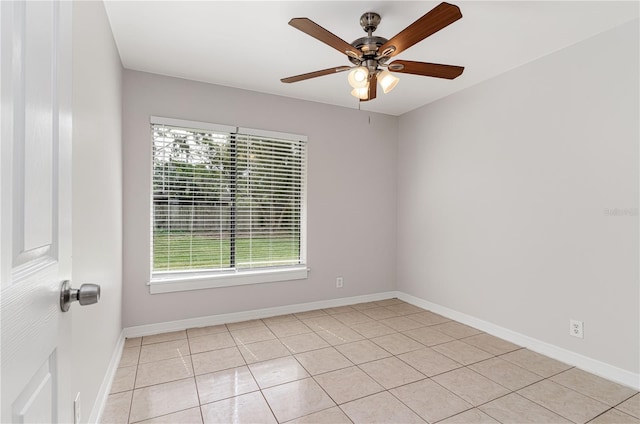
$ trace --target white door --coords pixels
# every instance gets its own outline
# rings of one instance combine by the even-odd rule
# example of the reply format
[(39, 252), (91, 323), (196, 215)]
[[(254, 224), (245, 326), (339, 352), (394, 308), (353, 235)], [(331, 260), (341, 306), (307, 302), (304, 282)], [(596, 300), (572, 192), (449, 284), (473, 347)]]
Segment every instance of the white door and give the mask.
[(26, 423), (73, 422), (73, 398), (70, 387), (72, 370), (70, 366), (71, 313), (62, 313), (59, 301), (61, 281), (70, 278), (71, 270), (71, 74), (71, 1), (0, 1), (0, 28), (1, 56), (0, 79), (1, 115), (0, 184), (1, 385), (0, 423)]

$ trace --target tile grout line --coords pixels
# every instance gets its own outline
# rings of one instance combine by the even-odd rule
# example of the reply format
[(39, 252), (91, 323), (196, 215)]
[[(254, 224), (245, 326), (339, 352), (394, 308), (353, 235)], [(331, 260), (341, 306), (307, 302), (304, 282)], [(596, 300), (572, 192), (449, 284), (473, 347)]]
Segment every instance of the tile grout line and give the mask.
[[(498, 382), (470, 368), (469, 370), (476, 373), (509, 391), (510, 392), (480, 404), (473, 407), (478, 409), (487, 404), (510, 395), (514, 394), (534, 403), (539, 406), (554, 414), (571, 421), (570, 419), (554, 411), (553, 411), (529, 398), (518, 393), (521, 390), (539, 383), (568, 370), (564, 370), (546, 377), (540, 375), (530, 370), (508, 361), (509, 363), (532, 373), (542, 378), (542, 379), (514, 390), (504, 386)], [(505, 355), (525, 348), (521, 348), (511, 352), (507, 352), (500, 355), (496, 355), (492, 358), (491, 358), (466, 365), (463, 365), (463, 368), (468, 368), (469, 365), (472, 365)], [(482, 411), (496, 420), (499, 420), (495, 417), (491, 416), (488, 412)], [(444, 372), (437, 375), (440, 375), (444, 374), (450, 371), (446, 371)], [(441, 386), (445, 389), (448, 390), (455, 395), (455, 394), (445, 387)], [(439, 384), (436, 380), (435, 382)]]
[(599, 417), (616, 408), (611, 407), (610, 408), (606, 410), (594, 417), (585, 423), (587, 424), (592, 422)]
[(131, 420), (131, 414), (133, 405), (133, 401), (135, 392), (135, 383), (137, 379), (138, 368), (141, 354), (142, 352), (142, 337), (141, 340), (140, 349), (138, 353), (138, 358), (136, 362), (136, 370), (133, 385), (131, 392), (131, 398), (129, 408), (129, 412), (127, 416), (127, 422), (128, 424)]
[(198, 384), (197, 383), (195, 367), (193, 363), (193, 355), (191, 351), (190, 340), (188, 333), (188, 331), (186, 331), (187, 335), (187, 341), (190, 357), (191, 365), (192, 367), (194, 384), (196, 389), (196, 393), (198, 404), (198, 408), (202, 422), (202, 423), (206, 422), (204, 420), (204, 415), (202, 409), (202, 404), (200, 396)]
[[(612, 407), (617, 409), (617, 407), (621, 405), (621, 404), (626, 402), (637, 395), (640, 394), (640, 392), (637, 392), (620, 402), (614, 406)], [(629, 415), (634, 416), (631, 414), (627, 413), (627, 415)], [(638, 418), (640, 419), (640, 417), (635, 417)], [(620, 411), (623, 412), (625, 411)]]
[[(334, 404), (334, 406), (338, 406), (339, 404), (335, 400), (315, 378), (315, 376), (310, 373), (308, 369), (307, 371), (310, 376), (322, 391), (324, 393), (329, 397)], [(298, 361), (303, 368), (304, 368), (304, 365)], [(317, 412), (312, 412), (315, 413), (320, 411), (315, 411)], [(334, 350), (336, 350), (337, 351), (338, 350), (334, 348)], [(297, 417), (296, 419), (297, 419), (301, 417)], [(306, 415), (310, 415), (312, 414), (308, 414)]]
[[(272, 407), (267, 400), (266, 397), (263, 392), (263, 389), (258, 382), (258, 381), (253, 373), (249, 364), (244, 365), (246, 366), (253, 380), (258, 388), (258, 390), (261, 396), (265, 403), (268, 407), (272, 415), (277, 423), (280, 423), (274, 412)], [(204, 424), (204, 419), (203, 422)]]
[[(571, 368), (565, 370), (555, 374), (547, 378), (552, 382), (572, 391), (576, 392), (608, 406), (611, 408), (615, 408), (637, 394), (639, 393), (636, 392), (622, 401), (618, 402), (616, 405), (612, 406), (604, 401), (605, 400), (598, 399), (588, 394), (582, 392), (576, 389), (554, 380), (551, 380), (551, 378), (559, 375), (574, 369), (580, 369), (572, 366)], [(603, 380), (610, 381), (605, 379)], [(626, 414), (629, 415), (631, 414)]]
[[(170, 359), (180, 358), (180, 356), (164, 359), (154, 361), (150, 361), (142, 364), (139, 363), (143, 345), (144, 346), (150, 346), (155, 344), (172, 342), (173, 341), (187, 340), (187, 347), (189, 350), (189, 355), (191, 363), (193, 369), (192, 357), (189, 344), (188, 339), (180, 339), (170, 340), (162, 342), (150, 343), (146, 345), (141, 344), (140, 348), (141, 347), (138, 358), (138, 362), (136, 366), (136, 375), (134, 379), (134, 386), (132, 390), (132, 398), (131, 405), (132, 407), (133, 401), (133, 395), (135, 391), (159, 385), (188, 379), (193, 377), (195, 385), (195, 374), (191, 377), (180, 378), (173, 380), (162, 382), (140, 387), (136, 387), (137, 375), (139, 366), (165, 360)], [(156, 418), (162, 416), (169, 415), (173, 413), (183, 411), (181, 410), (159, 415), (158, 416), (145, 418), (145, 420), (150, 419)], [(131, 407), (130, 408), (129, 415), (127, 423), (131, 424)], [(196, 392), (197, 390), (197, 383), (196, 385)], [(199, 404), (199, 398), (198, 401)]]
[[(392, 393), (390, 388), (388, 391), (391, 396), (392, 396), (423, 420), (426, 422), (428, 422), (425, 418), (399, 398)], [(454, 393), (443, 387), (446, 390), (453, 395), (470, 405), (470, 407), (453, 415), (445, 417), (439, 420), (435, 422), (441, 421), (450, 417), (467, 411), (471, 409), (475, 408), (475, 406), (469, 402), (466, 401)], [(425, 379), (419, 380), (415, 382), (410, 383), (400, 386), (392, 388), (395, 389), (399, 387), (407, 386), (406, 385), (419, 382), (419, 381), (430, 380), (437, 384), (439, 384), (428, 377)]]
[[(570, 418), (566, 416), (561, 413), (554, 411), (543, 405), (535, 400), (529, 398), (517, 392), (526, 388), (542, 382), (548, 380), (553, 383), (555, 383), (554, 381), (549, 379), (552, 377), (568, 370), (565, 370), (547, 377), (543, 377), (543, 379), (525, 386), (512, 392), (512, 394), (515, 394), (553, 413), (554, 414), (573, 422)], [(609, 408), (604, 411), (596, 416), (590, 419), (587, 423), (613, 408), (605, 404)], [(585, 396), (587, 396), (570, 388), (562, 386), (569, 390)], [(493, 400), (483, 404), (481, 405), (485, 405), (493, 401)], [(500, 398), (493, 399), (495, 400), (506, 396), (508, 395), (498, 397)], [(590, 398), (592, 399), (597, 401), (597, 399)], [(571, 369), (576, 367), (572, 367)]]
[(259, 392), (262, 398), (269, 409), (276, 422), (277, 423), (281, 423), (281, 421), (279, 421), (271, 405), (268, 401), (262, 389), (260, 388)]
[(443, 421), (457, 416), (465, 413), (471, 410), (475, 409), (484, 414), (488, 416), (494, 420), (499, 423), (503, 423), (502, 422), (480, 410), (478, 407), (473, 407), (472, 405), (472, 408), (467, 409), (454, 414), (448, 417), (443, 418), (432, 423), (430, 424), (436, 424)]

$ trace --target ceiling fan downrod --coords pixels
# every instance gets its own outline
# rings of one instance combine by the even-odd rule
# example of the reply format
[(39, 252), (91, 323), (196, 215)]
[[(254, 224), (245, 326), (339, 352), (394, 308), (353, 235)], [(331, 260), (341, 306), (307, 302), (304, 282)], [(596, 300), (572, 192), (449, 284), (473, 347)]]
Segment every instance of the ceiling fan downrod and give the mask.
[[(378, 63), (382, 64), (388, 60), (388, 57), (378, 54), (379, 48), (389, 40), (385, 38), (371, 35), (377, 28), (381, 21), (381, 17), (378, 13), (372, 12), (365, 12), (360, 19), (360, 24), (364, 31), (367, 32), (367, 36), (357, 39), (350, 44), (362, 53), (362, 57), (356, 57), (348, 54), (348, 59), (354, 64), (358, 66), (366, 66), (370, 72), (374, 72), (377, 68)], [(375, 67), (373, 61), (375, 61)]]

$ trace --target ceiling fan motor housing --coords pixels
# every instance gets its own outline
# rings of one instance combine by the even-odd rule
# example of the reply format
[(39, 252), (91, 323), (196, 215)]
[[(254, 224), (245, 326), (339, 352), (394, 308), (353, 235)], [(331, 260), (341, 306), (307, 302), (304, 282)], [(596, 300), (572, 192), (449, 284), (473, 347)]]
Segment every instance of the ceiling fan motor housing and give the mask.
[[(374, 66), (371, 62), (371, 58), (378, 56), (378, 51), (381, 46), (389, 40), (385, 38), (371, 35), (377, 28), (381, 20), (381, 16), (374, 12), (365, 12), (360, 19), (360, 24), (363, 29), (368, 35), (355, 40), (350, 44), (354, 47), (362, 52), (363, 58), (361, 59), (349, 56), (349, 60), (356, 65), (361, 65), (369, 67)], [(377, 63), (384, 63), (389, 58), (386, 57), (378, 59)], [(375, 68), (369, 70), (375, 70)]]
[[(361, 51), (365, 59), (377, 56), (379, 47), (386, 43), (387, 39), (382, 37), (372, 36), (367, 36), (358, 39), (352, 42), (351, 45)], [(359, 65), (361, 61), (360, 59), (349, 56), (349, 60), (354, 64)]]

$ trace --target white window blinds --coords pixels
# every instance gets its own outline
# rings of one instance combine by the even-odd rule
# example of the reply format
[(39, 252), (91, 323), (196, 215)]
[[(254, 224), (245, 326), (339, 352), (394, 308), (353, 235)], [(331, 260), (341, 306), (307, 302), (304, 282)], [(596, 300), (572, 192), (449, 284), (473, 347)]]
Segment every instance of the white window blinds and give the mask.
[(305, 248), (304, 209), (306, 169), (306, 144), (304, 138), (260, 131), (203, 125), (204, 129), (192, 128), (198, 125), (177, 125), (179, 121), (159, 119), (151, 124), (153, 149), (152, 276), (189, 272), (239, 272), (243, 270), (268, 269), (303, 265)]

